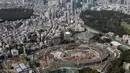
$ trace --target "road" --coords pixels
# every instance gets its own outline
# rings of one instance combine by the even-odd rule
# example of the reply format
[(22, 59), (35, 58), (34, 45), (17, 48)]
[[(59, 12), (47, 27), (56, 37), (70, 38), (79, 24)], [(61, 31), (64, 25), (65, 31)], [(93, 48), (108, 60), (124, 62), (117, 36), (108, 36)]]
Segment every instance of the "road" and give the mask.
[[(51, 31), (54, 27), (53, 20), (52, 19), (52, 15), (49, 19), (50, 23), (51, 23), (51, 27), (48, 31), (44, 38), (44, 40), (47, 38)], [(53, 7), (50, 7), (50, 11), (51, 11)]]
[(97, 30), (90, 27), (86, 25), (83, 26), (87, 29), (87, 30), (92, 32), (93, 33), (98, 33), (96, 34), (102, 33), (103, 35), (103, 33)]
[(112, 56), (111, 54), (108, 60), (109, 61), (106, 61), (105, 65), (103, 67), (100, 71), (100, 73), (105, 73), (107, 69), (111, 62), (111, 60), (112, 62), (115, 58), (113, 53)]

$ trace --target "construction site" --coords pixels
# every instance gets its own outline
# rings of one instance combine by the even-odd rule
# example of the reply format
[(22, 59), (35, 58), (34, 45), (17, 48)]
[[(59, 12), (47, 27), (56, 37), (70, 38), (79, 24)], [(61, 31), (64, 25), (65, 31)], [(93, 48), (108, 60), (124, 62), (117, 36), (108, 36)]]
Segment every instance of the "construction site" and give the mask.
[[(109, 56), (109, 51), (104, 48), (106, 47), (102, 48), (98, 46), (93, 45), (95, 44), (90, 45), (86, 44), (81, 45), (80, 43), (80, 45), (74, 44), (70, 44), (66, 46), (64, 45), (52, 47), (47, 48), (46, 50), (42, 51), (39, 53), (42, 59), (41, 64), (45, 67), (40, 69), (43, 71), (50, 70), (54, 71), (56, 69), (62, 68), (66, 69), (67, 67), (67, 70), (70, 64), (74, 64), (72, 65), (70, 66), (74, 66), (69, 68), (72, 69), (81, 69), (85, 67), (95, 66), (96, 65), (104, 62), (108, 60)], [(58, 63), (62, 63), (60, 62), (65, 62), (67, 63), (63, 63), (62, 65)], [(69, 65), (67, 66), (64, 66), (63, 64)]]

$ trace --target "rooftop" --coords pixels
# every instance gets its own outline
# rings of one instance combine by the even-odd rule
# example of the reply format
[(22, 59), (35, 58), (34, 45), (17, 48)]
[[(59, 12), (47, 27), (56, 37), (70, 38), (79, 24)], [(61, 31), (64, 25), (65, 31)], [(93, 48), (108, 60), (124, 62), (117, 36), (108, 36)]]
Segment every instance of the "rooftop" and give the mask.
[(120, 44), (120, 43), (116, 41), (113, 41), (110, 43), (116, 46), (119, 46), (123, 44)]

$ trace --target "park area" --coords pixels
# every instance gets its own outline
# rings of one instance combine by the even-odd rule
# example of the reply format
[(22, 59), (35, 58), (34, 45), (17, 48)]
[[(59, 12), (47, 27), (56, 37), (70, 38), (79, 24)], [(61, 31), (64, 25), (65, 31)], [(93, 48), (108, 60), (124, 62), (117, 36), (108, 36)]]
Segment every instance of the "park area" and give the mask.
[(130, 24), (128, 24), (128, 23), (123, 21), (122, 23), (121, 21), (121, 26), (123, 26), (125, 30), (129, 35), (130, 33)]

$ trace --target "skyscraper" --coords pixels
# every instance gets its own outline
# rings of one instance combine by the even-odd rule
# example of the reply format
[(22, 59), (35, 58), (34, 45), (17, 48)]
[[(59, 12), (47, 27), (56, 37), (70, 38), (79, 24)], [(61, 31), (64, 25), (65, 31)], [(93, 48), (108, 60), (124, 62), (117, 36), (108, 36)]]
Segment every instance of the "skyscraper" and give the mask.
[(74, 0), (71, 0), (71, 11), (74, 12)]
[(77, 7), (77, 5), (76, 0), (71, 0), (71, 10), (73, 13), (74, 15), (75, 10)]

